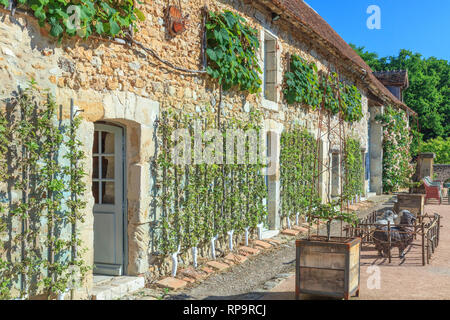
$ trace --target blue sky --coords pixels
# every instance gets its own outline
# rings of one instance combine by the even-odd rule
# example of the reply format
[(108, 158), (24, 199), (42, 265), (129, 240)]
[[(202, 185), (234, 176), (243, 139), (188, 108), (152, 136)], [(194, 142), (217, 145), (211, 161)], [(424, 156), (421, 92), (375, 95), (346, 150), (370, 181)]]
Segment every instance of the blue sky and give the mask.
[[(450, 0), (339, 0), (304, 0), (314, 9), (330, 24), (345, 41), (353, 43), (359, 46), (365, 46), (367, 50), (378, 53), (380, 57), (397, 55), (400, 49), (406, 49), (420, 53), (426, 57), (434, 56), (438, 58), (442, 58), (450, 61)], [(370, 15), (365, 12), (370, 5), (378, 5), (381, 10), (381, 30), (368, 30), (366, 22)]]

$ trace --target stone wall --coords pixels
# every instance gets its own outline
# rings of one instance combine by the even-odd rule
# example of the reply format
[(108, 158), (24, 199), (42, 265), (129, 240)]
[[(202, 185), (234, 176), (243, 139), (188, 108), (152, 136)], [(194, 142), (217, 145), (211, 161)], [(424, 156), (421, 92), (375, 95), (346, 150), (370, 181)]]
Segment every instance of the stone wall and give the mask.
[(443, 182), (450, 182), (450, 164), (434, 164), (433, 167), (434, 176), (433, 174), (433, 180), (439, 180)]
[[(97, 120), (120, 124), (126, 128), (127, 154), (127, 178), (128, 274), (157, 276), (170, 270), (170, 262), (166, 259), (161, 269), (161, 258), (152, 255), (150, 233), (152, 221), (159, 216), (150, 212), (152, 180), (148, 164), (155, 151), (154, 122), (162, 110), (172, 107), (187, 113), (204, 113), (207, 106), (214, 112), (220, 111), (224, 118), (232, 116), (246, 120), (252, 107), (262, 109), (265, 129), (280, 133), (294, 123), (306, 126), (316, 137), (318, 132), (319, 113), (298, 105), (289, 106), (283, 102), (281, 77), (277, 88), (280, 99), (278, 105), (267, 107), (261, 94), (251, 95), (235, 91), (225, 92), (220, 107), (218, 86), (206, 75), (187, 74), (172, 70), (137, 48), (114, 42), (99, 40), (65, 39), (59, 44), (48, 36), (48, 30), (40, 28), (34, 18), (17, 14), (13, 17), (2, 11), (0, 17), (0, 99), (8, 98), (19, 87), (25, 87), (30, 77), (34, 77), (42, 88), (49, 88), (61, 106), (64, 120), (69, 117), (70, 104), (72, 99), (77, 109), (83, 110), (83, 139), (88, 160), (92, 155), (93, 125)], [(309, 61), (315, 61), (321, 71), (338, 71), (347, 81), (356, 85), (362, 94), (364, 118), (359, 122), (352, 125), (345, 125), (345, 134), (359, 138), (363, 149), (368, 150), (367, 124), (369, 119), (367, 92), (363, 84), (351, 74), (344, 73), (346, 69), (337, 58), (329, 61), (327, 48), (315, 45), (307, 36), (294, 31), (291, 25), (283, 21), (271, 24), (271, 13), (250, 5), (244, 5), (242, 1), (182, 0), (183, 14), (190, 16), (188, 30), (175, 38), (168, 37), (163, 18), (166, 1), (158, 0), (145, 0), (141, 8), (148, 20), (141, 23), (134, 39), (153, 49), (161, 58), (184, 68), (201, 69), (201, 9), (206, 3), (212, 11), (229, 9), (240, 14), (261, 33), (266, 29), (279, 39), (278, 55), (281, 59), (278, 72), (282, 75), (287, 69), (287, 53), (296, 54)], [(92, 184), (88, 176), (86, 198), (88, 205), (85, 212), (87, 219), (82, 227), (82, 238), (88, 249), (85, 261), (93, 264), (93, 197), (90, 191)], [(276, 174), (270, 181), (269, 210), (275, 224), (278, 211), (279, 187), (279, 178)], [(329, 144), (325, 137), (322, 145), (324, 162), (330, 161), (331, 149), (335, 150), (339, 142), (338, 133), (333, 133)], [(322, 194), (324, 198), (331, 187), (330, 172), (326, 172), (322, 178)], [(209, 256), (208, 248), (200, 249), (200, 259)], [(189, 251), (181, 256), (185, 263), (190, 263), (191, 258)], [(85, 164), (89, 175), (92, 171), (92, 163), (89, 159)], [(336, 117), (330, 117), (330, 127), (335, 127), (337, 123)], [(86, 288), (90, 288), (93, 280), (89, 277)]]

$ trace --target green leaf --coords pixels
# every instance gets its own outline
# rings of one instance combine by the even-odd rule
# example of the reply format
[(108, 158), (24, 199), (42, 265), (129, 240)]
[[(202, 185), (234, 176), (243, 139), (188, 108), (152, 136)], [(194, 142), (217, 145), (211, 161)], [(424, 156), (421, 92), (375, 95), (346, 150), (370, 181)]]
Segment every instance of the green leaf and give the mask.
[(146, 19), (145, 15), (142, 13), (143, 12), (138, 9), (136, 7), (134, 10), (135, 15), (137, 16), (140, 21), (145, 21)]
[(101, 21), (97, 21), (95, 25), (95, 27), (96, 33), (101, 35), (105, 33), (104, 26), (102, 22)]
[(116, 21), (115, 22), (112, 18), (109, 20), (109, 24), (110, 28), (109, 33), (113, 36), (117, 35), (121, 30), (119, 26)]
[(51, 27), (50, 34), (55, 37), (58, 38), (62, 36), (64, 30), (60, 23), (53, 17), (50, 18), (50, 23)]

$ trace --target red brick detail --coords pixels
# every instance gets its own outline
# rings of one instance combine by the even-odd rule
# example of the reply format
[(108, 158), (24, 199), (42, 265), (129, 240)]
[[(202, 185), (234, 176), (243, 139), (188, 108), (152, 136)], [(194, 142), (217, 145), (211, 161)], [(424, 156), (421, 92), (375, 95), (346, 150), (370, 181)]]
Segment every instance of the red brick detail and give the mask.
[(308, 232), (308, 229), (300, 226), (293, 226), (293, 230), (294, 229), (301, 232), (306, 233)]
[(286, 229), (281, 232), (281, 233), (285, 235), (292, 236), (297, 236), (297, 234), (301, 231), (290, 229)]
[(230, 253), (224, 258), (226, 262), (230, 261), (235, 264), (246, 262), (247, 258), (246, 256), (238, 255), (231, 253)]
[(187, 284), (187, 282), (182, 280), (171, 277), (167, 277), (155, 283), (160, 287), (167, 288), (168, 288), (172, 290), (177, 290), (182, 288), (186, 286)]
[(239, 252), (243, 253), (243, 254), (247, 253), (247, 255), (252, 255), (259, 254), (260, 252), (260, 250), (255, 248), (245, 247), (247, 246), (243, 246), (239, 247)]
[(205, 275), (197, 271), (192, 268), (186, 268), (188, 269), (183, 269), (179, 271), (179, 273), (186, 277), (192, 278), (192, 279), (196, 280), (200, 280), (206, 277), (205, 276)]
[(281, 240), (275, 239), (271, 239), (271, 238), (269, 239), (263, 239), (263, 241), (265, 241), (269, 243), (277, 245), (281, 245), (283, 242)]
[(195, 281), (195, 279), (188, 277), (183, 277), (182, 280), (190, 283), (194, 283)]
[(214, 270), (208, 267), (205, 266), (200, 269), (208, 274), (214, 273)]
[(207, 265), (211, 267), (220, 271), (226, 270), (228, 267), (229, 269), (229, 265), (215, 261), (210, 261), (206, 263), (208, 264)]
[(251, 242), (255, 245), (255, 246), (260, 247), (264, 249), (268, 249), (272, 247), (272, 245), (264, 241), (259, 240), (255, 240)]

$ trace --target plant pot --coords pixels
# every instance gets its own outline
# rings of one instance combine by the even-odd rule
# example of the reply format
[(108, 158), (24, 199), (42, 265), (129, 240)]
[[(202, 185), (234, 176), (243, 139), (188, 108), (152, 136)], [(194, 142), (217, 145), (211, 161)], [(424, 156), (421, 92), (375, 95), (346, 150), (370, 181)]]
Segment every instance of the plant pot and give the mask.
[(348, 299), (353, 295), (359, 296), (360, 282), (360, 256), (361, 238), (348, 238), (332, 237), (327, 242), (327, 237), (319, 236), (315, 236), (308, 240), (296, 240), (296, 299), (300, 299), (300, 294), (309, 294)]
[(424, 211), (425, 199), (425, 194), (412, 194), (400, 193), (398, 194), (397, 195), (397, 201), (394, 206), (394, 210), (398, 213), (402, 210), (406, 209), (415, 214), (416, 215), (423, 215)]

